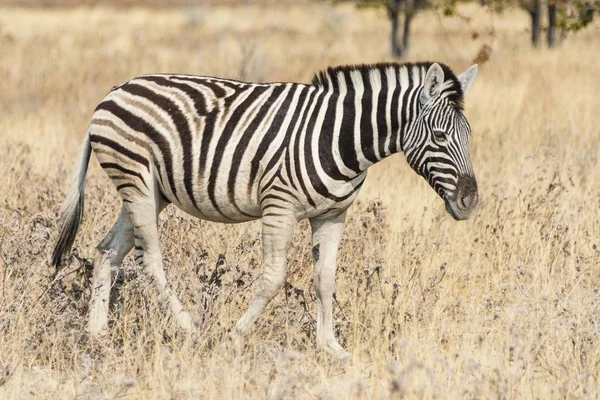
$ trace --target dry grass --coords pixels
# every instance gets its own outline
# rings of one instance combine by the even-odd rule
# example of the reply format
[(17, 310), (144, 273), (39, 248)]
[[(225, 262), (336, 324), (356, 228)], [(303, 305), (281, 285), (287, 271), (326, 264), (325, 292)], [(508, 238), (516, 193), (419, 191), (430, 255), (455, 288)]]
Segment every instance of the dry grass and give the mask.
[(170, 281), (201, 326), (194, 344), (181, 339), (156, 302), (153, 288), (129, 256), (119, 276), (109, 338), (91, 341), (85, 332), (92, 250), (114, 220), (119, 205), (115, 192), (94, 161), (86, 183), (86, 214), (71, 264), (54, 280), (47, 260), (57, 234), (57, 213), (75, 153), (94, 107), (112, 86), (140, 73), (163, 71), (197, 73), (255, 80), (307, 80), (325, 65), (386, 60), (388, 49), (385, 13), (319, 5), (280, 8), (207, 6), (167, 10), (80, 8), (48, 11), (4, 9), (0, 12), (0, 273), (0, 398), (378, 398), (597, 398), (600, 394), (600, 169), (599, 24), (573, 37), (559, 51), (533, 51), (528, 47), (527, 16), (513, 11), (495, 19), (496, 40), (489, 36), (489, 16), (475, 6), (461, 11), (474, 19), (469, 25), (459, 18), (439, 20), (430, 12), (415, 19), (413, 60), (440, 59), (460, 71), (469, 65), (484, 43), (493, 49), (467, 100), (467, 114), (473, 128), (472, 156), (480, 187), (481, 207), (471, 220), (457, 224), (445, 212), (441, 201), (398, 155), (374, 167), (348, 221), (339, 261), (335, 326), (340, 341), (351, 350), (354, 362), (344, 367), (315, 350), (314, 296), (307, 223), (300, 224), (290, 257), (288, 286), (271, 304), (243, 349), (233, 347), (226, 333), (244, 311), (256, 289), (260, 272), (259, 224), (223, 225), (200, 222), (169, 207), (161, 221), (164, 253)]

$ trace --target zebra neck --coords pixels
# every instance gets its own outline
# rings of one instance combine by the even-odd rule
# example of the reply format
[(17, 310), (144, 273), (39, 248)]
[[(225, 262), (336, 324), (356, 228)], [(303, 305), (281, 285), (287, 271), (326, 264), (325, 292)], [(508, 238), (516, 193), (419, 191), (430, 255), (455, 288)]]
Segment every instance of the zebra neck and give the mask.
[(325, 172), (336, 179), (353, 178), (365, 171), (368, 167), (393, 154), (402, 151), (406, 131), (411, 120), (416, 115), (418, 108), (418, 96), (421, 86), (421, 68), (412, 68), (396, 65), (386, 65), (377, 67), (343, 68), (331, 70), (321, 74), (318, 78), (321, 84), (314, 96), (314, 109), (322, 111), (314, 113), (318, 124), (308, 126), (308, 130), (315, 130), (314, 134), (319, 136), (318, 143), (318, 150)]

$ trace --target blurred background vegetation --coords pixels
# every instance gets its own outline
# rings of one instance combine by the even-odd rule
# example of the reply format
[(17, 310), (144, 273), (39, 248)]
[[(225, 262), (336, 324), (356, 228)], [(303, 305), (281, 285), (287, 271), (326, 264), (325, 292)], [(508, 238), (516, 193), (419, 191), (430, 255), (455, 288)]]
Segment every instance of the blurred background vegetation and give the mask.
[[(41, 7), (107, 6), (125, 8), (139, 6), (155, 8), (190, 7), (213, 5), (225, 6), (246, 5), (278, 6), (285, 5), (298, 5), (312, 3), (353, 3), (359, 8), (382, 8), (386, 10), (390, 23), (390, 48), (393, 57), (407, 56), (411, 45), (411, 25), (415, 14), (427, 9), (432, 9), (441, 16), (461, 16), (467, 24), (471, 22), (470, 17), (461, 15), (457, 8), (459, 3), (476, 2), (487, 8), (490, 14), (499, 14), (508, 9), (518, 8), (529, 14), (531, 22), (530, 29), (532, 46), (538, 47), (543, 44), (542, 35), (546, 32), (546, 45), (551, 48), (559, 46), (567, 37), (570, 32), (575, 32), (588, 26), (593, 20), (595, 13), (600, 12), (600, 0), (244, 0), (77, 0), (1, 0), (0, 6)], [(490, 20), (490, 31), (494, 31), (493, 16)]]
[[(542, 30), (547, 32), (547, 46), (553, 48), (559, 45), (567, 36), (569, 32), (577, 31), (585, 27), (593, 20), (595, 12), (600, 11), (600, 1), (595, 0), (477, 0), (481, 5), (487, 8), (491, 14), (500, 13), (509, 8), (519, 8), (527, 12), (531, 19), (531, 42), (534, 47), (542, 45)], [(381, 7), (386, 9), (391, 25), (390, 33), (391, 49), (392, 55), (396, 57), (407, 55), (411, 44), (411, 25), (415, 14), (426, 9), (432, 9), (440, 16), (460, 16), (467, 24), (471, 22), (470, 17), (461, 15), (457, 8), (458, 3), (466, 3), (470, 1), (460, 0), (452, 0), (448, 1), (440, 0), (334, 0), (339, 3), (348, 2), (354, 3), (359, 7)], [(490, 31), (494, 31), (493, 18), (490, 18)], [(399, 39), (399, 29), (401, 25), (401, 39)]]

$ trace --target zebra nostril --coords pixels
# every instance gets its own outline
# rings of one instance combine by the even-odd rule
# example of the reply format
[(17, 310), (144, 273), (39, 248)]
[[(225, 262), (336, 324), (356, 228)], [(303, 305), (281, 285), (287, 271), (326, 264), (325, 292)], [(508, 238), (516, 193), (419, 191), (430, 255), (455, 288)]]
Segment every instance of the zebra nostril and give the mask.
[(473, 201), (475, 198), (475, 196), (467, 195), (460, 197), (459, 202), (459, 206), (464, 209), (469, 208), (472, 206)]
[(459, 198), (459, 206), (464, 209), (467, 209), (475, 207), (478, 201), (478, 197), (476, 193), (472, 193), (467, 195), (461, 196)]

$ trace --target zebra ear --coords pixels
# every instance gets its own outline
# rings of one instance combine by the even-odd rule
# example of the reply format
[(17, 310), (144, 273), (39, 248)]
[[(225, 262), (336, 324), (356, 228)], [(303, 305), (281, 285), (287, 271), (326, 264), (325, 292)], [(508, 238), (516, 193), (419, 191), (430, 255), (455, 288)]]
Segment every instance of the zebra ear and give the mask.
[(439, 64), (435, 63), (430, 66), (427, 72), (425, 77), (423, 90), (420, 97), (420, 100), (423, 105), (425, 104), (432, 98), (439, 94), (441, 90), (441, 87), (444, 81), (444, 73), (442, 69)]
[(457, 78), (461, 85), (464, 96), (468, 92), (477, 74), (478, 70), (478, 65), (474, 64), (464, 72), (457, 77)]

